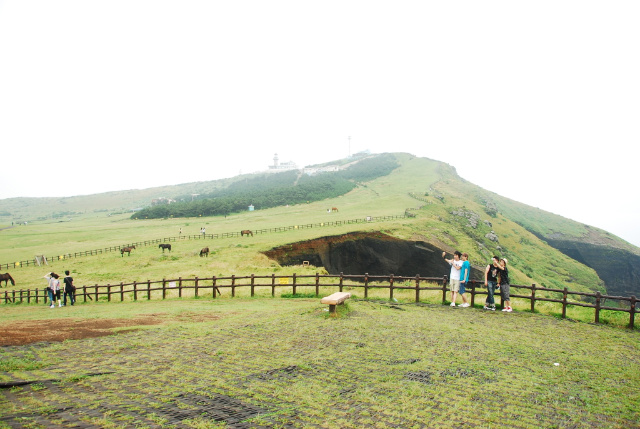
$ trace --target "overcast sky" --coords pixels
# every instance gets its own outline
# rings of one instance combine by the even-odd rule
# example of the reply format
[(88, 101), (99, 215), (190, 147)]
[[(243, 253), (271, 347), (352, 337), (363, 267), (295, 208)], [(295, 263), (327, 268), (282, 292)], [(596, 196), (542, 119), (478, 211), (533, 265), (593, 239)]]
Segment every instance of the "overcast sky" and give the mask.
[(640, 129), (640, 1), (624, 1), (401, 1), (301, 1), (179, 1), (97, 0), (59, 1), (0, 0), (0, 199), (13, 197), (69, 196), (216, 179), (266, 169), (277, 152), (281, 162), (293, 161), (300, 166), (342, 158), (355, 151), (406, 152), (450, 163), (466, 180), (509, 198), (604, 229), (640, 247), (640, 198), (637, 187)]

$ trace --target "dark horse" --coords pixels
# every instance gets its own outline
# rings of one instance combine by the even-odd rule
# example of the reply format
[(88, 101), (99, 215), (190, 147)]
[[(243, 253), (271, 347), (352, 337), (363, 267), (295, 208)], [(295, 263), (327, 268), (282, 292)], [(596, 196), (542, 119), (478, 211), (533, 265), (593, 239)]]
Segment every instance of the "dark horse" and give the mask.
[(253, 236), (253, 234), (251, 230), (242, 230), (241, 232), (241, 236), (247, 235), (248, 237), (249, 235)]
[(127, 255), (130, 256), (131, 251), (137, 247), (133, 246), (129, 246), (131, 247), (127, 247), (121, 248), (121, 254), (122, 258), (125, 252), (129, 254)]
[(210, 251), (208, 247), (204, 247), (206, 248), (202, 248), (199, 255), (200, 255), (200, 257), (204, 256), (208, 257), (208, 255)]
[(162, 248), (164, 254), (164, 250), (167, 249), (170, 251), (171, 251), (171, 244), (159, 244), (159, 248)]
[(3, 281), (5, 282), (5, 287), (7, 286), (7, 282), (10, 281), (12, 285), (16, 286), (15, 285), (15, 281), (14, 280), (9, 273), (3, 273), (5, 274), (0, 274), (0, 282)]

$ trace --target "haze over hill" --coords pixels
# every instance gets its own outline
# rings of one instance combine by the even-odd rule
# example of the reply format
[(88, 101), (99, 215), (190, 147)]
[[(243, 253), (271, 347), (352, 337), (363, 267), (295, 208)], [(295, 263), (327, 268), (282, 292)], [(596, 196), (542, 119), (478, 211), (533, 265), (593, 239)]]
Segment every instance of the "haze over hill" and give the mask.
[[(483, 189), (459, 177), (454, 168), (448, 164), (407, 154), (391, 154), (394, 169), (381, 177), (360, 181), (356, 178), (351, 178), (358, 187), (365, 187), (372, 195), (366, 205), (387, 204), (389, 195), (410, 195), (416, 205), (396, 208), (399, 215), (409, 208), (414, 216), (409, 227), (412, 233), (398, 232), (406, 239), (419, 239), (442, 248), (467, 250), (479, 261), (487, 260), (494, 254), (508, 256), (513, 263), (515, 277), (523, 282), (537, 282), (548, 287), (580, 286), (596, 291), (604, 286), (610, 295), (640, 295), (640, 249), (609, 233), (514, 201)], [(59, 220), (65, 221), (77, 214), (94, 214), (104, 217), (110, 213), (122, 213), (150, 206), (153, 199), (161, 198), (186, 200), (190, 195), (196, 202), (199, 196), (234, 189), (243, 190), (243, 183), (253, 183), (261, 175), (242, 175), (230, 179), (174, 185), (140, 190), (132, 190), (66, 198), (15, 198), (3, 200), (0, 215), (3, 223)], [(241, 207), (250, 205), (252, 200), (241, 201)], [(345, 160), (338, 160), (334, 165), (345, 165)], [(321, 173), (329, 178), (337, 172)], [(287, 186), (299, 186), (298, 180)], [(349, 199), (355, 189), (343, 197)], [(365, 159), (377, 159), (380, 155)]]

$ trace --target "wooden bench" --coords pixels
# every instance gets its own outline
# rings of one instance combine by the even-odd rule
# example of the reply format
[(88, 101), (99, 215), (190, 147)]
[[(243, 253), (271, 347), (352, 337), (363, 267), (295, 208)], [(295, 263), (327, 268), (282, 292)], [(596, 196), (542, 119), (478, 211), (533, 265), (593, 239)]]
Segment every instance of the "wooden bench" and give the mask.
[(336, 306), (344, 303), (347, 299), (351, 297), (351, 293), (347, 292), (337, 292), (321, 299), (321, 304), (328, 304), (330, 313), (335, 314), (336, 310)]

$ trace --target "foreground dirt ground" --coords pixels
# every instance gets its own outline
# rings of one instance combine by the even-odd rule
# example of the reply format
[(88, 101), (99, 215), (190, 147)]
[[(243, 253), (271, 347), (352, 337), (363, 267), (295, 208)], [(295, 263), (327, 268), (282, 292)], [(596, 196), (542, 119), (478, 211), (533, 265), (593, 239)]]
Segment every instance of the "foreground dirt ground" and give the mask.
[(56, 322), (55, 327), (50, 320), (34, 320), (9, 323), (3, 326), (3, 331), (0, 337), (0, 346), (9, 346), (24, 345), (42, 342), (61, 342), (67, 340), (75, 340), (99, 337), (130, 332), (137, 329), (122, 329), (114, 332), (114, 328), (126, 328), (130, 326), (155, 325), (164, 323), (164, 318), (160, 316), (150, 316), (131, 319), (103, 319), (99, 320), (63, 319), (63, 323)]

